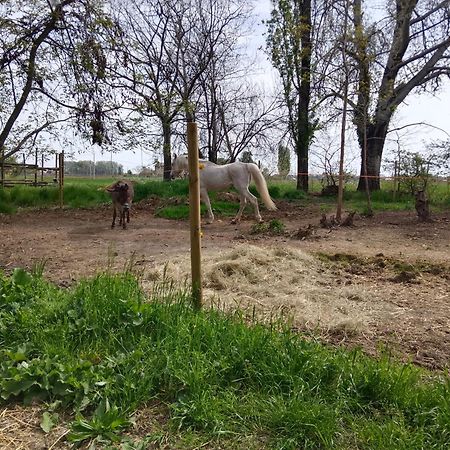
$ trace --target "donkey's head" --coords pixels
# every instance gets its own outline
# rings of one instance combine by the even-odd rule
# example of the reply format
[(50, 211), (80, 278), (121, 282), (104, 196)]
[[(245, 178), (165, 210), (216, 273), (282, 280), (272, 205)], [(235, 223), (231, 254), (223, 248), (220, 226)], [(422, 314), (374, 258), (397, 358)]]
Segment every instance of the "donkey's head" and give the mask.
[(114, 194), (115, 199), (121, 204), (124, 209), (129, 209), (130, 205), (129, 204), (129, 187), (128, 183), (122, 181), (118, 181), (106, 189), (108, 193)]

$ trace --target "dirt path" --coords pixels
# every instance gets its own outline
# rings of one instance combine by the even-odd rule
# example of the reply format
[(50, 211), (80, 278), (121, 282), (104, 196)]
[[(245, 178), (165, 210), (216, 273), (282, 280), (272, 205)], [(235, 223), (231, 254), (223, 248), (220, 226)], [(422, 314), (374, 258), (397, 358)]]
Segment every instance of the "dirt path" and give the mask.
[[(387, 342), (405, 357), (430, 367), (442, 368), (449, 365), (450, 345), (450, 213), (437, 215), (434, 222), (419, 224), (413, 212), (380, 213), (371, 219), (357, 217), (354, 227), (329, 230), (318, 228), (304, 240), (291, 237), (296, 231), (319, 223), (320, 209), (316, 205), (304, 209), (285, 203), (273, 214), (263, 210), (264, 219), (279, 218), (286, 226), (287, 233), (281, 236), (253, 235), (249, 233), (254, 221), (248, 216), (240, 225), (232, 225), (225, 219), (203, 227), (203, 252), (206, 292), (231, 305), (259, 308), (262, 315), (276, 310), (293, 316), (298, 329), (319, 330), (323, 338), (330, 341), (362, 346), (369, 352), (375, 352), (378, 342)], [(118, 271), (131, 263), (154, 275), (169, 263), (175, 276), (186, 277), (188, 272), (189, 250), (189, 230), (187, 221), (173, 221), (156, 218), (147, 204), (135, 205), (129, 230), (109, 229), (111, 210), (107, 207), (83, 210), (51, 210), (25, 211), (13, 216), (0, 215), (0, 268), (9, 271), (18, 266), (30, 268), (36, 263), (45, 262), (45, 276), (64, 287), (82, 277), (89, 276), (108, 267)], [(395, 279), (399, 272), (392, 271), (392, 261), (414, 264), (428, 264), (433, 270), (422, 270), (410, 277)], [(316, 253), (352, 255), (359, 258), (346, 264), (317, 260)], [(228, 264), (226, 271), (222, 263), (233, 258), (237, 261), (235, 266)]]

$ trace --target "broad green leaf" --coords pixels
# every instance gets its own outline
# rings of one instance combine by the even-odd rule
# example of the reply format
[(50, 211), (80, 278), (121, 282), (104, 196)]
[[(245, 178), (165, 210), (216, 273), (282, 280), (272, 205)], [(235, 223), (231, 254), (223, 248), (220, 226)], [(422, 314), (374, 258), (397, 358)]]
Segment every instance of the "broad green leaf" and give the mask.
[(45, 433), (49, 433), (56, 423), (58, 418), (58, 414), (51, 414), (48, 412), (44, 412), (40, 425), (40, 426)]
[(28, 284), (32, 281), (32, 276), (27, 272), (23, 269), (19, 268), (15, 268), (12, 275), (12, 280), (15, 285), (20, 286), (24, 286)]

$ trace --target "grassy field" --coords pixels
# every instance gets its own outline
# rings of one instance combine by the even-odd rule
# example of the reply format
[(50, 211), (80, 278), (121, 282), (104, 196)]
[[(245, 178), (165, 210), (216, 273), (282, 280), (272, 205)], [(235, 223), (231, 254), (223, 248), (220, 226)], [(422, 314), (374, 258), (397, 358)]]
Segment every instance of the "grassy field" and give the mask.
[[(12, 188), (0, 188), (0, 213), (15, 213), (18, 208), (37, 207), (54, 207), (59, 205), (59, 191), (57, 186), (48, 185), (44, 187), (16, 186)], [(92, 179), (67, 177), (65, 182), (64, 195), (64, 205), (69, 208), (92, 207), (110, 202), (110, 197), (103, 189), (115, 180), (111, 178), (102, 178)], [(320, 203), (325, 211), (333, 209), (336, 204), (336, 196), (318, 196), (321, 186), (316, 180), (312, 182), (311, 191), (308, 195), (296, 189), (294, 181), (278, 180), (269, 180), (268, 185), (270, 194), (274, 200), (283, 200), (301, 202), (305, 204), (312, 203)], [(176, 180), (168, 182), (135, 178), (135, 203), (150, 196), (166, 199), (173, 197), (188, 198), (188, 187), (187, 180)], [(372, 193), (372, 206), (374, 211), (381, 210), (405, 210), (414, 209), (414, 199), (412, 195), (398, 194), (394, 197), (390, 183), (384, 183), (381, 191)], [(428, 189), (432, 210), (450, 209), (450, 187), (444, 182), (432, 184)], [(367, 213), (367, 203), (365, 194), (356, 191), (356, 185), (351, 183), (346, 186), (344, 207), (348, 210), (354, 210), (360, 213)], [(167, 206), (158, 210), (157, 214), (162, 217), (178, 219), (188, 217), (188, 209), (185, 204)], [(213, 192), (211, 198), (213, 209), (219, 214), (227, 216), (236, 214), (236, 204), (221, 200), (217, 200)], [(250, 190), (257, 196), (255, 187), (251, 186)]]
[[(168, 279), (155, 285), (150, 299), (140, 289), (139, 279), (130, 271), (120, 275), (100, 274), (69, 289), (58, 288), (41, 278), (43, 267), (39, 267), (31, 274), (17, 268), (11, 276), (0, 275), (0, 398), (3, 405), (19, 401), (27, 403), (37, 399), (43, 404), (43, 428), (48, 430), (57, 423), (61, 411), (75, 413), (68, 440), (75, 443), (91, 442), (117, 449), (160, 448), (295, 449), (447, 449), (450, 445), (450, 380), (446, 374), (430, 373), (413, 366), (396, 364), (385, 351), (376, 359), (367, 358), (359, 350), (349, 351), (326, 347), (293, 332), (284, 323), (259, 324), (238, 314), (225, 314), (216, 309), (196, 312), (190, 307), (189, 292), (178, 290)], [(160, 406), (166, 419), (154, 424), (151, 432), (132, 441), (124, 436), (136, 411), (156, 403)]]

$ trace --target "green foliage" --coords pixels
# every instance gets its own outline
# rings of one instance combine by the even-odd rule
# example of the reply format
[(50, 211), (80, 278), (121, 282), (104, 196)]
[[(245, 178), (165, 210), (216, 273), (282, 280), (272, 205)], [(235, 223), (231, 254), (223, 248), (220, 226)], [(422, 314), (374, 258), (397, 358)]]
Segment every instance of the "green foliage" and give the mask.
[(109, 404), (108, 399), (104, 399), (100, 403), (90, 419), (86, 419), (80, 414), (72, 424), (70, 433), (67, 438), (71, 442), (82, 442), (89, 439), (94, 443), (97, 442), (120, 441), (118, 433), (131, 425), (130, 421), (121, 414), (117, 406)]
[(168, 198), (178, 196), (188, 196), (189, 193), (188, 180), (174, 180), (170, 182), (162, 181), (148, 181), (140, 183), (135, 183), (135, 202), (151, 196), (156, 196), (162, 198)]
[(251, 151), (243, 151), (240, 157), (239, 161), (246, 163), (255, 163), (254, 159), (253, 161), (253, 156)]
[[(91, 280), (85, 280), (68, 290), (51, 285), (40, 276), (18, 269), (10, 276), (0, 275), (0, 394), (3, 404), (22, 400), (28, 402), (38, 399), (49, 401), (49, 411), (42, 421), (42, 429), (49, 430), (57, 420), (56, 407), (75, 412), (76, 417), (71, 426), (70, 440), (75, 443), (117, 441), (129, 422), (130, 413), (155, 398), (169, 407), (170, 425), (182, 433), (197, 433), (204, 441), (227, 442), (230, 448), (244, 448), (239, 444), (252, 437), (264, 436), (263, 443), (255, 448), (328, 449), (355, 448), (449, 448), (450, 384), (447, 376), (432, 375), (411, 365), (397, 364), (386, 351), (377, 359), (372, 359), (355, 350), (332, 349), (303, 338), (281, 323), (274, 322), (269, 326), (253, 323), (240, 314), (224, 314), (215, 310), (194, 311), (190, 305), (188, 292), (177, 291), (168, 279), (153, 288), (153, 298), (145, 300), (136, 278), (129, 273), (119, 275), (101, 274)], [(155, 431), (149, 442), (158, 439)]]
[[(26, 186), (16, 186), (12, 188), (0, 189), (0, 213), (12, 214), (20, 207), (29, 207), (34, 206), (43, 207), (59, 204), (59, 189), (53, 186), (38, 188)], [(110, 203), (110, 197), (103, 189), (115, 180), (111, 178), (88, 179), (68, 178), (65, 186), (64, 199), (65, 206), (74, 208), (93, 207), (97, 205)], [(173, 198), (186, 199), (188, 195), (188, 180), (175, 180), (170, 182), (149, 180), (145, 181), (134, 181), (135, 195), (135, 202), (151, 197), (156, 197), (162, 199), (169, 199)], [(383, 183), (383, 190), (372, 192), (372, 206), (374, 210), (409, 210), (414, 209), (415, 198), (409, 194), (392, 192), (392, 183)], [(335, 203), (335, 199), (330, 197), (323, 197), (317, 198), (307, 195), (304, 191), (296, 189), (294, 180), (274, 180), (270, 179), (268, 183), (269, 193), (273, 199), (284, 199), (290, 201), (306, 200), (312, 203), (322, 202), (328, 209)], [(450, 207), (450, 192), (445, 182), (428, 183), (427, 191), (431, 205), (434, 209)], [(365, 194), (354, 190), (354, 186), (349, 184), (344, 192), (345, 206), (361, 213), (365, 211), (367, 204)], [(186, 202), (182, 201), (177, 205), (170, 204), (162, 207), (156, 211), (156, 216), (177, 220), (189, 218), (189, 210)], [(217, 199), (213, 191), (210, 195), (213, 209), (218, 215), (229, 216), (235, 215), (237, 211), (237, 203)], [(258, 196), (255, 185), (251, 185), (249, 189), (254, 195)], [(247, 206), (246, 211), (251, 211), (251, 207)], [(202, 204), (202, 212), (206, 211)]]
[(278, 147), (278, 162), (277, 164), (278, 172), (281, 176), (285, 176), (289, 173), (291, 165), (290, 156), (290, 151), (288, 147), (281, 144)]
[(123, 173), (123, 166), (113, 161), (98, 161), (94, 163), (93, 161), (65, 161), (64, 168), (66, 175), (81, 176), (90, 176), (93, 172), (97, 176), (121, 176)]
[[(36, 187), (18, 185), (11, 188), (0, 188), (0, 213), (12, 213), (16, 211), (18, 207), (45, 207), (59, 204), (59, 190), (58, 186)], [(76, 208), (91, 207), (110, 202), (110, 197), (104, 188), (116, 180), (112, 178), (87, 179), (77, 178), (72, 179), (68, 178), (64, 188), (64, 206), (72, 208)], [(151, 196), (166, 198), (174, 196), (184, 196), (188, 195), (188, 184), (187, 180), (177, 180), (172, 182), (154, 181), (134, 182), (135, 197), (134, 200), (136, 202)]]
[(269, 222), (255, 223), (250, 230), (250, 234), (256, 234), (267, 233), (275, 235), (282, 235), (285, 231), (285, 227), (284, 223), (280, 220), (276, 219), (273, 219)]
[(398, 192), (413, 195), (418, 191), (426, 189), (430, 179), (430, 170), (434, 167), (437, 160), (437, 157), (433, 155), (428, 158), (424, 157), (420, 153), (406, 152), (404, 151), (399, 154), (398, 161), (389, 161), (387, 166), (393, 169), (395, 163), (397, 163), (398, 177)]
[(294, 200), (305, 199), (307, 198), (307, 193), (306, 195), (305, 191), (292, 188), (290, 189), (285, 191), (283, 195), (283, 198), (290, 200)]

